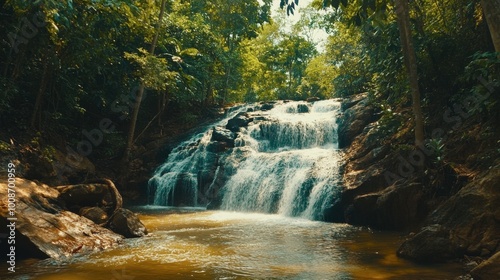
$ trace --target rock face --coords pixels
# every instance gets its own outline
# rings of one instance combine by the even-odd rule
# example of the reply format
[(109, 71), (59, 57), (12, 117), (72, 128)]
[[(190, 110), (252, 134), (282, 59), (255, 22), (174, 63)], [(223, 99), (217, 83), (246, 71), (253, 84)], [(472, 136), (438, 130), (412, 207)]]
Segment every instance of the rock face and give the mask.
[(348, 145), (345, 155), (345, 162), (343, 179), (344, 185), (341, 202), (341, 211), (344, 215), (344, 221), (354, 225), (359, 225), (388, 230), (404, 230), (422, 221), (431, 208), (428, 202), (429, 198), (422, 183), (393, 183), (388, 181), (386, 177), (386, 171), (396, 163), (398, 155), (390, 150), (389, 146), (384, 143), (388, 136), (377, 123), (378, 117), (375, 113), (376, 109), (368, 103), (366, 94), (361, 94), (343, 102), (344, 114), (339, 124), (339, 138), (343, 138), (343, 145)]
[(486, 257), (500, 251), (500, 207), (500, 191), (497, 189), (500, 184), (500, 164), (477, 176), (478, 179), (472, 181), (464, 187), (456, 194), (442, 204), (426, 219), (425, 224), (430, 225), (439, 225), (441, 230), (437, 232), (428, 232), (426, 239), (421, 239), (417, 238), (420, 234), (426, 230), (425, 226), (419, 233), (402, 244), (399, 250), (399, 254), (403, 257), (419, 260), (415, 256), (413, 252), (417, 251), (426, 243), (439, 243), (445, 234), (451, 242), (436, 260), (444, 261), (456, 256), (456, 252), (464, 253), (468, 255)]
[(378, 118), (376, 108), (368, 102), (367, 94), (359, 94), (343, 102), (342, 111), (343, 109), (343, 116), (339, 120), (339, 128), (338, 132), (339, 138), (339, 148), (344, 148), (349, 146), (357, 135), (359, 135), (367, 125), (377, 120)]
[[(410, 164), (413, 148), (404, 151), (405, 145), (397, 145), (398, 149), (394, 149), (393, 141), (400, 144), (412, 142), (410, 127), (403, 127), (404, 131), (398, 131), (391, 133), (382, 130), (377, 115), (378, 109), (371, 107), (365, 99), (366, 95), (359, 95), (343, 102), (344, 114), (339, 124), (340, 143), (345, 147), (344, 183), (341, 204), (346, 223), (382, 229), (414, 231), (400, 247), (397, 252), (399, 256), (419, 262), (442, 262), (452, 260), (466, 255), (486, 258), (500, 251), (500, 188), (500, 159), (487, 170), (472, 178), (452, 165), (447, 165), (437, 168), (431, 163), (425, 163), (425, 168), (418, 168), (414, 163)], [(500, 265), (498, 260), (500, 256), (488, 261), (481, 265), (474, 269), (475, 279), (495, 279), (499, 278), (493, 264)], [(402, 176), (391, 177), (396, 173)]]
[[(19, 234), (29, 238), (36, 247), (25, 249), (34, 252), (40, 250), (48, 256), (57, 259), (62, 259), (70, 257), (75, 254), (81, 254), (106, 249), (117, 245), (124, 237), (98, 225), (88, 219), (71, 212), (64, 209), (59, 197), (59, 192), (55, 189), (43, 184), (38, 184), (34, 182), (22, 179), (16, 179), (16, 185), (15, 190), (17, 202), (15, 211), (16, 223), (16, 229)], [(7, 200), (2, 200), (0, 206), (0, 212), (2, 219), (6, 220), (10, 216), (8, 209)], [(9, 188), (6, 184), (0, 183), (0, 197), (8, 197)]]

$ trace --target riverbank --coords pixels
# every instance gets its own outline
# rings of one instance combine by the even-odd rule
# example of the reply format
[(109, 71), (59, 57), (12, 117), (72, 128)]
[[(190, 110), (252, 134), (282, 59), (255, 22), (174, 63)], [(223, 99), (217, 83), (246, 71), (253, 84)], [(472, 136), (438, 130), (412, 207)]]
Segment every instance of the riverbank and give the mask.
[[(397, 126), (398, 119), (404, 119), (411, 113), (407, 111), (390, 112), (370, 102), (367, 97), (357, 96), (347, 103), (339, 130), (344, 139), (345, 156), (344, 177), (344, 189), (342, 197), (345, 221), (351, 224), (369, 226), (376, 229), (395, 230), (408, 233), (405, 241), (398, 250), (398, 256), (415, 261), (432, 263), (461, 260), (467, 263), (470, 270), (500, 250), (500, 213), (497, 206), (500, 201), (500, 163), (498, 145), (499, 141), (497, 125), (491, 120), (484, 122), (474, 117), (464, 120), (462, 126), (451, 129), (449, 123), (444, 123), (434, 131), (445, 133), (439, 138), (428, 139), (426, 146), (415, 148), (409, 144), (412, 138), (412, 127), (408, 124), (396, 131), (390, 131)], [(476, 279), (489, 279), (480, 272), (483, 268), (471, 270)], [(434, 125), (440, 120), (434, 120)]]

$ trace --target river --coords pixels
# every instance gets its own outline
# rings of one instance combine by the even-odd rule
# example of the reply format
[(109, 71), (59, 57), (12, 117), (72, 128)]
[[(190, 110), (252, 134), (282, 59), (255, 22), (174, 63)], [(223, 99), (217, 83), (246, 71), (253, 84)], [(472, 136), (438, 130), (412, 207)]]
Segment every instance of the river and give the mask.
[(118, 248), (77, 258), (67, 263), (58, 263), (52, 260), (26, 260), (19, 264), (15, 277), (8, 278), (3, 272), (7, 270), (2, 268), (1, 279), (86, 280), (193, 279), (452, 279), (461, 274), (460, 265), (452, 264), (425, 266), (419, 265), (397, 258), (395, 251), (401, 239), (397, 233), (379, 232), (343, 224), (328, 223), (300, 218), (295, 218), (272, 214), (245, 213), (222, 211), (204, 211), (199, 208), (181, 208), (146, 206), (134, 210), (139, 211), (140, 217), (152, 233), (146, 238), (128, 239)]

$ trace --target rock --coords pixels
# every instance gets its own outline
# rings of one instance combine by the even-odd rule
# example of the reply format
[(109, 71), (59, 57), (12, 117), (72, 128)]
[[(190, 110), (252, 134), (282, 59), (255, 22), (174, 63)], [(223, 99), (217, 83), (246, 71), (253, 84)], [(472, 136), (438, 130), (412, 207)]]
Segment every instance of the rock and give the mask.
[(213, 141), (209, 143), (208, 143), (206, 147), (206, 151), (212, 153), (219, 153), (224, 151), (230, 148), (229, 144), (227, 142), (223, 142)]
[(105, 210), (108, 215), (112, 215), (116, 210), (122, 207), (122, 198), (113, 182), (107, 179), (95, 180), (93, 183), (59, 186), (55, 188), (60, 192), (59, 199), (65, 203), (69, 210), (75, 213), (79, 213), (81, 208), (86, 207), (94, 207), (96, 205)]
[(233, 132), (238, 132), (241, 126), (242, 127), (246, 127), (253, 119), (246, 113), (240, 113), (233, 118), (229, 120), (226, 126), (226, 128)]
[[(446, 260), (454, 257), (454, 252), (462, 252), (468, 255), (475, 256), (488, 256), (500, 250), (500, 207), (500, 191), (498, 187), (500, 184), (500, 165), (497, 165), (489, 170), (478, 175), (475, 180), (471, 181), (457, 193), (447, 200), (428, 216), (423, 224), (430, 225), (438, 224), (445, 228), (450, 229), (448, 234), (449, 244), (452, 247), (447, 248), (450, 254), (442, 254), (441, 259)], [(422, 254), (432, 254), (433, 250), (424, 244), (430, 241), (423, 239), (411, 240), (411, 242), (406, 242), (400, 247), (404, 248), (403, 252), (409, 252), (417, 250), (429, 250), (429, 253), (422, 252)], [(438, 232), (427, 231), (426, 233), (429, 240), (441, 239), (442, 234)], [(402, 253), (409, 258), (413, 258), (413, 254)]]
[(98, 207), (84, 207), (82, 208), (81, 208), (78, 214), (83, 217), (87, 218), (95, 223), (100, 225), (104, 225), (108, 220), (109, 217), (107, 213), (102, 209)]
[(475, 261), (469, 261), (471, 262), (467, 262), (465, 265), (465, 269), (468, 271), (470, 271), (478, 266), (478, 263)]
[(341, 110), (344, 111), (352, 107), (358, 103), (362, 100), (368, 98), (368, 93), (361, 93), (348, 97), (350, 98), (346, 98), (341, 101)]
[(419, 184), (414, 183), (410, 184), (398, 185), (393, 185), (379, 192), (364, 194), (355, 197), (352, 203), (345, 212), (346, 221), (351, 224), (368, 226), (379, 229), (390, 230), (402, 230), (410, 228), (413, 225), (423, 220), (428, 212), (427, 199), (423, 190), (423, 186)]
[[(119, 244), (123, 237), (107, 229), (97, 225), (88, 219), (71, 212), (63, 209), (63, 205), (59, 200), (59, 191), (46, 185), (18, 178), (15, 182), (16, 184), (16, 197), (17, 201), (15, 214), (16, 218), (16, 228), (19, 234), (28, 238), (35, 246), (24, 251), (27, 255), (34, 254), (39, 250), (49, 257), (56, 259), (65, 259), (77, 254), (82, 254), (105, 249), (110, 248)], [(0, 214), (4, 219), (9, 217), (7, 200), (2, 199), (0, 202)], [(0, 183), (0, 196), (6, 198), (8, 191), (8, 186), (4, 183)]]
[(483, 262), (473, 269), (472, 268), (471, 274), (473, 278), (474, 279), (483, 280), (496, 279), (500, 279), (500, 252), (497, 252), (497, 253), (487, 260)]
[(115, 232), (124, 236), (128, 238), (146, 236), (148, 232), (144, 225), (139, 219), (136, 214), (129, 210), (122, 208), (117, 210), (109, 220), (108, 227)]
[(298, 104), (297, 107), (297, 113), (308, 113), (310, 110), (309, 106), (306, 104)]
[(308, 102), (313, 102), (321, 100), (321, 98), (317, 97), (309, 97), (305, 100)]
[[(221, 127), (214, 127), (212, 132), (211, 141), (215, 141), (222, 142), (226, 143), (228, 147), (234, 147), (234, 145), (235, 133), (228, 129)], [(229, 126), (229, 121), (228, 124)]]
[(436, 224), (424, 227), (421, 231), (405, 241), (400, 247), (397, 252), (398, 256), (423, 263), (442, 262), (457, 258), (463, 254), (463, 250), (459, 244), (451, 238), (450, 230), (440, 225)]
[(379, 117), (375, 114), (376, 112), (375, 107), (369, 103), (367, 98), (363, 98), (364, 95), (360, 95), (360, 100), (356, 100), (352, 106), (345, 110), (341, 116), (338, 121), (339, 148), (343, 148), (347, 147), (351, 144), (355, 137), (359, 135), (363, 131), (367, 125), (376, 121)]
[(174, 193), (172, 204), (177, 207), (184, 206), (195, 206), (196, 204), (195, 198), (197, 197), (197, 190), (198, 192), (197, 184), (198, 184), (197, 180), (197, 176), (187, 172), (177, 174), (173, 193)]
[(275, 103), (265, 103), (261, 105), (260, 108), (261, 111), (267, 111), (273, 109), (275, 105)]

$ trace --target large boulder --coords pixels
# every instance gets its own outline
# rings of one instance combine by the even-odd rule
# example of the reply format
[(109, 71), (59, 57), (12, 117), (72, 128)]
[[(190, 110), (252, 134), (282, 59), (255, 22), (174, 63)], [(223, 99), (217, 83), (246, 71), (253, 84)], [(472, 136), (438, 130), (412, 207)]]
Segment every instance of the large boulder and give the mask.
[(236, 138), (235, 133), (228, 129), (222, 127), (218, 127), (218, 126), (213, 128), (212, 132), (211, 141), (213, 141), (222, 142), (227, 144), (227, 147), (234, 147), (234, 139)]
[(297, 105), (297, 113), (308, 113), (310, 111), (310, 107), (306, 104), (302, 104), (302, 103)]
[(121, 209), (117, 210), (109, 220), (108, 227), (115, 232), (120, 234), (128, 238), (138, 237), (142, 237), (148, 234), (146, 227), (144, 225), (139, 219), (136, 214), (129, 210), (121, 208)]
[(253, 118), (247, 113), (240, 113), (233, 118), (229, 120), (226, 126), (226, 128), (233, 132), (238, 132), (241, 127), (246, 127), (249, 123), (253, 121)]
[[(441, 257), (443, 261), (453, 257), (457, 251), (462, 252), (468, 255), (486, 257), (490, 256), (500, 250), (500, 206), (500, 188), (500, 163), (489, 170), (479, 175), (429, 215), (425, 222), (426, 225), (433, 225), (437, 224), (448, 230), (447, 235), (447, 239), (451, 240), (451, 247), (448, 247), (449, 252)], [(414, 239), (418, 234), (411, 238), (401, 245), (400, 251), (400, 255), (411, 259), (415, 259), (414, 255), (410, 253), (425, 245), (424, 243), (441, 241), (443, 232), (428, 232), (426, 239)]]
[(259, 109), (262, 111), (267, 111), (273, 109), (275, 105), (275, 102), (267, 102), (269, 103), (265, 103), (261, 105)]
[(8, 218), (15, 216), (15, 226), (18, 236), (24, 236), (32, 242), (33, 247), (22, 249), (26, 255), (35, 254), (39, 251), (43, 252), (46, 256), (56, 259), (64, 259), (79, 254), (106, 249), (118, 245), (124, 237), (96, 224), (90, 220), (64, 209), (57, 190), (46, 185), (22, 179), (15, 179), (15, 188), (10, 188), (6, 183), (0, 183), (0, 197), (7, 198), (9, 193), (13, 193), (12, 189), (16, 192), (16, 206), (14, 211), (10, 213), (7, 199), (1, 199), (0, 204), (0, 215), (3, 221), (12, 222)]
[(463, 248), (458, 240), (454, 240), (450, 234), (450, 230), (440, 225), (436, 224), (434, 225), (426, 226), (421, 231), (405, 241), (400, 247), (397, 252), (398, 256), (411, 259), (418, 262), (427, 263), (441, 262), (460, 257), (463, 253)]

